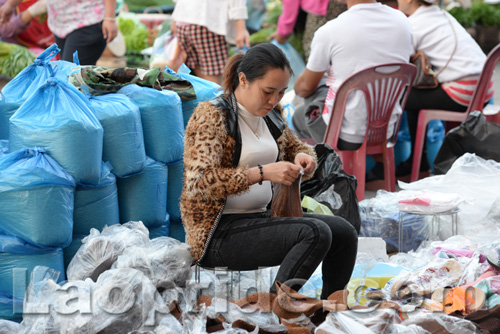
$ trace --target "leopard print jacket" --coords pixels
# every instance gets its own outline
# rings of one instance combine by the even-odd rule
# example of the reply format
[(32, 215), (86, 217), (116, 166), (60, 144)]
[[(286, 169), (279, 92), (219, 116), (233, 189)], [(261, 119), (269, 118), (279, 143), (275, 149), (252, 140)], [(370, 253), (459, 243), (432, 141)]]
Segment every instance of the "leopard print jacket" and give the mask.
[[(219, 97), (209, 102), (200, 103), (194, 112), (185, 130), (184, 167), (184, 184), (180, 202), (182, 222), (186, 233), (186, 240), (190, 247), (195, 261), (200, 262), (221, 215), (228, 195), (247, 191), (250, 185), (247, 176), (247, 167), (237, 167), (239, 159), (234, 160), (234, 152), (241, 143), (235, 138), (240, 138), (239, 131), (228, 130), (227, 113), (233, 111), (223, 110), (214, 105), (214, 100), (220, 99), (228, 101), (225, 97)], [(293, 162), (296, 155), (301, 152), (306, 153), (316, 158), (315, 154), (313, 149), (299, 140), (286, 125), (281, 116), (281, 108), (275, 108), (273, 117), (278, 117), (283, 129), (275, 136), (279, 150), (278, 161), (288, 161)], [(271, 117), (267, 116), (267, 123), (271, 130), (269, 123)], [(235, 136), (228, 133), (239, 133)]]

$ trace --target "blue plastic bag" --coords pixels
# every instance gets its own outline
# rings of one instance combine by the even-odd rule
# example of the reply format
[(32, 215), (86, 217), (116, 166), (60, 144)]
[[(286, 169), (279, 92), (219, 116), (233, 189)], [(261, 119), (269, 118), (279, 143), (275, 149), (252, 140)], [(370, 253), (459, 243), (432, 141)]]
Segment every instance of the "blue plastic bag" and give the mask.
[(0, 156), (2, 156), (8, 153), (9, 151), (9, 144), (8, 140), (0, 140)]
[(4, 292), (9, 296), (17, 298), (22, 298), (29, 282), (31, 273), (35, 266), (45, 266), (60, 272), (59, 281), (65, 280), (65, 276), (63, 258), (63, 252), (61, 248), (43, 248), (35, 246), (25, 242), (18, 238), (10, 236), (0, 235), (0, 291)]
[(22, 314), (24, 298), (14, 298), (5, 292), (0, 290), (0, 319), (9, 320), (18, 322), (22, 322)]
[(305, 63), (302, 57), (288, 41), (283, 44), (278, 43), (274, 38), (271, 43), (279, 47), (284, 53), (289, 61), (294, 74), (290, 79), (288, 87), (287, 92), (293, 90), (295, 81), (297, 76), (301, 74), (306, 68)]
[(184, 146), (184, 132), (181, 102), (180, 98), (176, 93), (166, 90), (160, 91), (147, 87), (143, 87), (133, 84), (122, 88), (117, 92), (127, 96), (138, 106), (140, 111), (143, 130), (146, 155), (155, 160), (164, 163), (168, 163), (182, 159)]
[(176, 75), (181, 78), (190, 81), (194, 88), (196, 95), (196, 100), (186, 101), (182, 102), (182, 108), (184, 127), (188, 124), (189, 119), (200, 102), (208, 101), (216, 97), (222, 93), (221, 88), (218, 84), (212, 82), (189, 74), (191, 70), (184, 64), (179, 68), (178, 73), (173, 72), (171, 69), (167, 68), (164, 70), (168, 73)]
[(183, 184), (183, 159), (178, 161), (167, 165), (168, 169), (167, 197), (167, 211), (170, 216), (170, 220), (173, 222), (181, 222), (180, 203), (180, 197), (182, 192)]
[(111, 172), (111, 167), (109, 163), (102, 163), (101, 178), (99, 184), (95, 185), (78, 184), (76, 188), (74, 197), (73, 234), (80, 234), (85, 235), (89, 234), (92, 227), (102, 231), (104, 226), (109, 225), (120, 224), (119, 215), (118, 200), (116, 182), (116, 178)]
[(92, 109), (100, 122), (104, 130), (103, 141), (103, 149), (102, 160), (110, 162), (113, 168), (113, 174), (119, 177), (123, 177), (140, 172), (144, 167), (146, 156), (144, 145), (144, 139), (140, 111), (136, 104), (129, 98), (122, 94), (108, 94), (104, 95), (90, 97)]
[(427, 157), (429, 164), (431, 167), (432, 172), (434, 172), (434, 161), (441, 146), (444, 140), (445, 134), (445, 129), (442, 120), (431, 120), (428, 125), (427, 130)]
[(33, 63), (24, 69), (1, 90), (0, 95), (0, 139), (8, 139), (9, 133), (9, 119), (29, 96), (35, 92), (37, 88), (44, 84), (48, 78), (60, 72), (61, 75), (65, 75), (74, 64), (67, 62), (60, 61), (54, 62), (50, 61), (60, 50), (55, 43), (38, 56)]
[(10, 120), (10, 131), (9, 140), (10, 150), (14, 151), (26, 147), (38, 146), (44, 147), (49, 155), (53, 158), (76, 179), (78, 183), (95, 184), (99, 182), (101, 169), (103, 138), (103, 129), (91, 110), (90, 101), (71, 84), (56, 77), (51, 77), (27, 99)]
[(149, 237), (151, 240), (155, 238), (162, 237), (168, 237), (170, 232), (169, 230), (170, 224), (168, 214), (167, 212), (167, 223), (161, 226), (152, 228), (148, 228), (149, 232)]
[(168, 170), (166, 165), (149, 158), (147, 158), (144, 170), (139, 174), (134, 175), (127, 178), (117, 178), (119, 205), (120, 222), (125, 223), (131, 221), (142, 221), (145, 226), (149, 228), (163, 226), (167, 220), (166, 206), (167, 200), (167, 190)]
[(16, 236), (30, 243), (43, 247), (64, 247), (70, 243), (73, 229), (73, 206), (75, 181), (67, 172), (40, 148), (24, 149), (0, 157), (0, 233)]

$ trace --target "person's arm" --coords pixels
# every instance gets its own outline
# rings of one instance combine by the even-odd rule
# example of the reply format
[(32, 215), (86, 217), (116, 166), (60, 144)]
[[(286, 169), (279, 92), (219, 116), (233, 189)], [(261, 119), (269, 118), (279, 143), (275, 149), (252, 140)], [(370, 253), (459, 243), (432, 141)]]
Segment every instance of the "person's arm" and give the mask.
[(315, 92), (325, 72), (326, 71), (320, 72), (315, 72), (310, 70), (306, 68), (297, 78), (294, 86), (295, 92), (298, 96), (305, 97), (309, 96)]
[(248, 13), (246, 5), (246, 0), (228, 0), (228, 16), (229, 20), (234, 20), (236, 27), (236, 32), (235, 43), (238, 48), (242, 48), (245, 46), (250, 47), (250, 36), (246, 27), (245, 21), (248, 17)]
[(105, 8), (105, 16), (102, 25), (102, 29), (103, 35), (108, 44), (110, 42), (117, 36), (118, 30), (116, 23), (115, 15), (116, 7), (116, 0), (104, 0)]
[(21, 0), (8, 0), (0, 9), (0, 25), (6, 25), (10, 23), (12, 15), (14, 14), (16, 7), (23, 1)]
[(250, 186), (247, 175), (247, 168), (222, 168), (222, 161), (224, 152), (226, 133), (224, 120), (221, 112), (209, 102), (203, 102), (198, 105), (190, 119), (185, 131), (184, 158), (184, 187), (191, 196), (200, 196), (204, 198), (224, 198), (231, 194), (247, 190)]
[(296, 23), (300, 8), (300, 1), (296, 0), (283, 0), (282, 11), (278, 21), (277, 29), (275, 33), (271, 35), (271, 39), (275, 39), (278, 43), (282, 44), (285, 43), (289, 35), (292, 33)]

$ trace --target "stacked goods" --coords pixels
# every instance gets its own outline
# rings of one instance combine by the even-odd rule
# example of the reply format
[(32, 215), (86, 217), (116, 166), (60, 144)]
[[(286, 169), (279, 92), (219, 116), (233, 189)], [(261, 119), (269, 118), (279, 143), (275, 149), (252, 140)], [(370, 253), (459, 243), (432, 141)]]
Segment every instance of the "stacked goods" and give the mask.
[(35, 149), (23, 149), (0, 157), (0, 233), (16, 236), (25, 241), (41, 247), (66, 247), (71, 241), (73, 222), (73, 205), (75, 181), (61, 166), (46, 154), (43, 149), (33, 148)]
[(8, 140), (0, 140), (0, 156), (4, 155), (8, 153), (9, 145)]
[(56, 55), (59, 50), (56, 45), (53, 45), (40, 54), (32, 64), (28, 66), (22, 71), (3, 88), (0, 97), (0, 139), (8, 139), (9, 131), (9, 120), (26, 99), (52, 75), (53, 68), (47, 64)]
[(75, 191), (74, 200), (73, 233), (77, 235), (88, 235), (91, 228), (96, 228), (101, 229), (108, 225), (120, 224), (119, 217), (118, 200), (116, 182), (116, 178), (111, 172), (111, 166), (103, 163), (102, 168), (100, 182), (96, 185), (78, 184)]
[(11, 151), (36, 145), (46, 148), (48, 154), (52, 157), (80, 183), (95, 184), (99, 182), (101, 170), (103, 135), (103, 129), (91, 110), (90, 102), (73, 86), (57, 77), (51, 77), (35, 91), (23, 104), (10, 120), (10, 126), (9, 143)]
[(166, 71), (176, 75), (183, 79), (188, 80), (193, 85), (196, 95), (196, 99), (189, 101), (182, 101), (182, 110), (184, 121), (184, 127), (186, 126), (189, 120), (195, 109), (200, 102), (208, 101), (217, 96), (222, 92), (220, 86), (210, 81), (197, 77), (188, 73), (191, 71), (183, 64), (179, 69), (178, 74), (167, 68), (166, 67)]
[(64, 280), (63, 254), (61, 248), (43, 248), (28, 244), (17, 237), (0, 235), (0, 318), (9, 319), (20, 318), (22, 311), (22, 302), (25, 290), (28, 284), (31, 273), (35, 266), (46, 266), (60, 272), (59, 280)]
[(181, 218), (180, 211), (179, 202), (182, 191), (183, 185), (183, 159), (175, 162), (168, 164), (168, 178), (167, 201), (167, 211), (170, 215), (170, 221), (180, 222)]
[(180, 208), (179, 204), (183, 186), (183, 159), (178, 161), (174, 162), (167, 165), (168, 169), (167, 198), (167, 211), (170, 216), (170, 225), (169, 236), (177, 239), (178, 240), (185, 241), (185, 233), (182, 225), (181, 218)]
[(82, 241), (86, 236), (87, 235), (73, 234), (72, 240), (71, 244), (63, 249), (64, 262), (64, 266), (65, 272), (67, 269), (69, 264), (77, 252), (78, 250), (82, 245)]
[(170, 236), (170, 229), (169, 215), (167, 212), (167, 216), (166, 221), (168, 221), (169, 223), (163, 225), (158, 227), (153, 228), (149, 228), (149, 233), (150, 239), (155, 239), (161, 237), (166, 237)]
[(168, 223), (166, 211), (168, 168), (163, 164), (147, 157), (145, 169), (139, 174), (131, 176), (127, 178), (119, 178), (117, 181), (120, 216), (120, 221), (123, 223), (131, 221), (142, 221), (146, 227), (151, 228), (159, 227)]
[(128, 96), (139, 107), (144, 136), (144, 143), (147, 156), (157, 161), (164, 163), (169, 163), (180, 160), (183, 156), (184, 140), (184, 132), (181, 100), (178, 94), (171, 91), (165, 90), (159, 91), (152, 88), (139, 86), (134, 84), (123, 87), (117, 92)]
[(106, 94), (108, 95), (95, 96), (90, 98), (90, 102), (95, 115), (101, 124), (104, 131), (102, 160), (111, 163), (113, 170), (113, 174), (119, 177), (125, 177), (132, 174), (139, 173), (144, 167), (146, 157), (140, 111), (136, 104), (132, 100), (126, 96), (121, 94)]

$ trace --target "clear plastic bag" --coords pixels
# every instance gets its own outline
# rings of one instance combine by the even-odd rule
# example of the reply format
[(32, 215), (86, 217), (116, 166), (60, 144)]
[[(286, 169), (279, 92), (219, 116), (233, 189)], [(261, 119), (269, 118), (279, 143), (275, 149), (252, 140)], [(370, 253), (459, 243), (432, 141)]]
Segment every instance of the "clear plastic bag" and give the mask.
[(455, 193), (445, 193), (423, 190), (425, 191), (401, 191), (397, 193), (399, 207), (399, 211), (422, 214), (434, 214), (453, 211), (458, 209), (459, 205), (464, 201), (461, 196)]
[(480, 332), (473, 323), (467, 320), (459, 318), (460, 317), (451, 316), (441, 313), (422, 313), (416, 314), (403, 322), (403, 325), (409, 326), (412, 325), (418, 325), (426, 330), (433, 331), (431, 330), (438, 331), (445, 333), (475, 334), (479, 334)]
[(112, 268), (134, 268), (143, 272), (146, 276), (150, 278), (154, 285), (158, 288), (168, 289), (177, 286), (185, 286), (187, 281), (191, 276), (191, 264), (193, 260), (188, 245), (172, 238), (166, 237), (159, 237), (150, 241), (146, 246), (140, 247), (133, 247), (127, 248), (123, 254), (118, 257), (117, 261), (113, 264)]
[(83, 244), (73, 258), (70, 263), (67, 269), (67, 275), (69, 280), (82, 280), (89, 278), (96, 281), (100, 274), (109, 269), (116, 260), (127, 248), (135, 246), (145, 246), (149, 241), (149, 232), (141, 222), (131, 222), (121, 225), (114, 225), (103, 229), (102, 233), (94, 229), (91, 230), (90, 235), (82, 240)]

